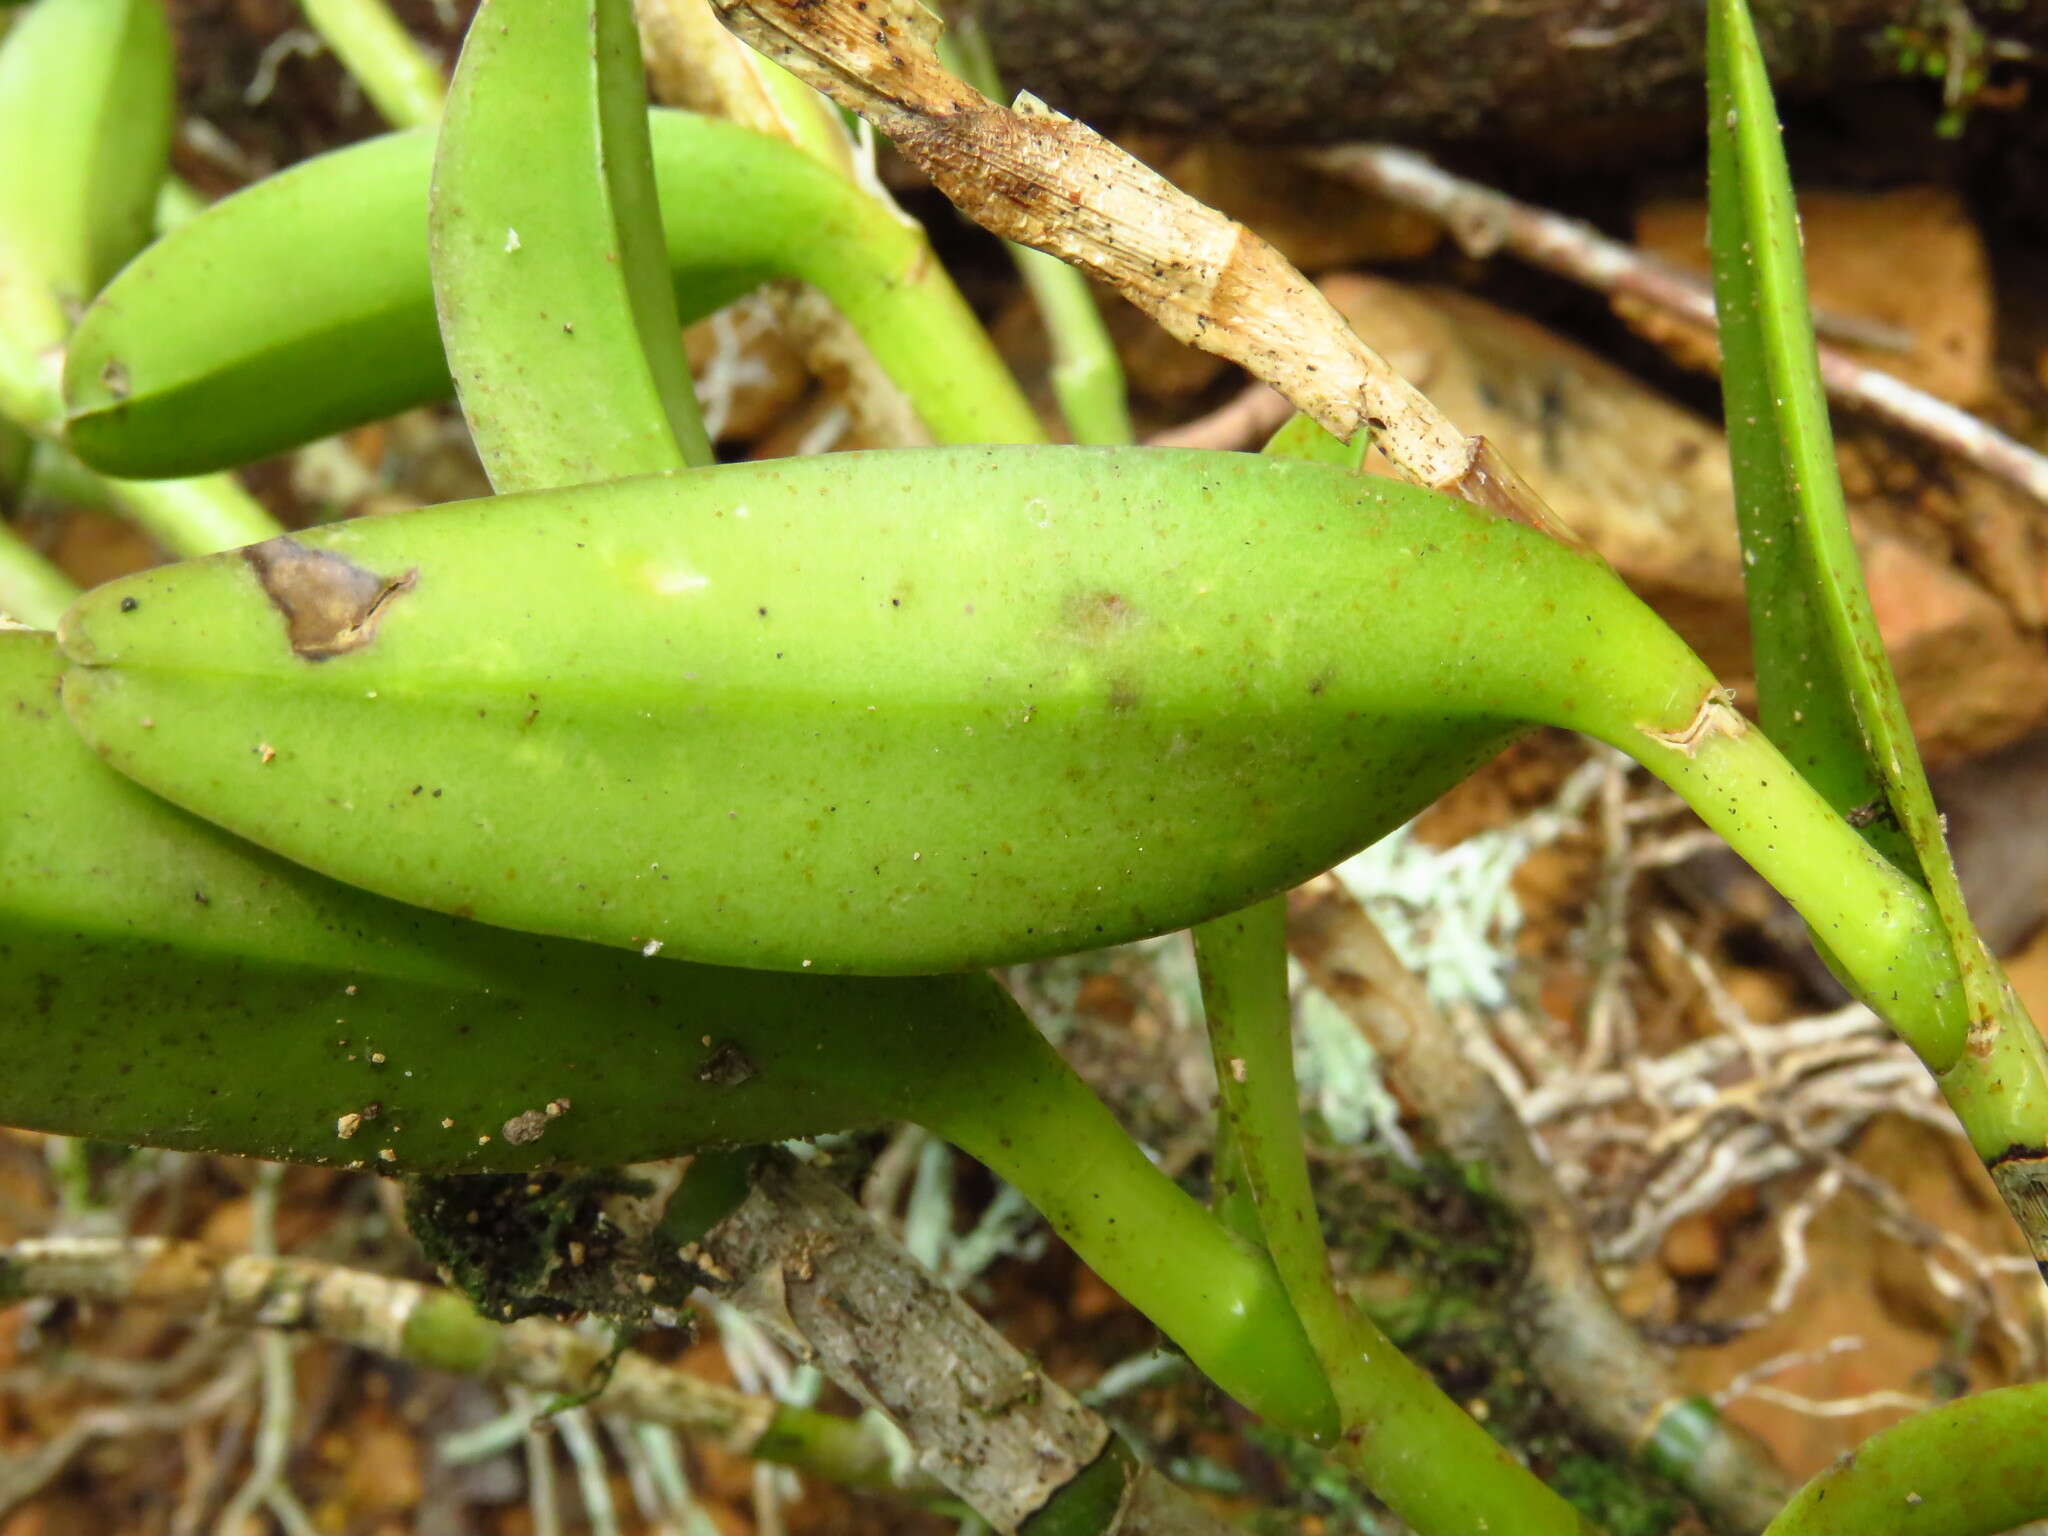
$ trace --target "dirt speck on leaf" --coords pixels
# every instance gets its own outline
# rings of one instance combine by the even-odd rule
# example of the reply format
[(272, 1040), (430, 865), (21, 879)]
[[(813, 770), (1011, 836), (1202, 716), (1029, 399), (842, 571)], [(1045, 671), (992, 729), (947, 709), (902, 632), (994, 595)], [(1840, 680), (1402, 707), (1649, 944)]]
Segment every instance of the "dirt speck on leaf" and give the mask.
[(509, 1119), (502, 1126), (501, 1133), (505, 1141), (512, 1145), (525, 1145), (537, 1140), (543, 1135), (552, 1118), (543, 1110), (528, 1110)]
[(727, 1041), (719, 1044), (697, 1073), (698, 1081), (722, 1087), (737, 1087), (757, 1075), (758, 1068), (740, 1047), (733, 1042)]

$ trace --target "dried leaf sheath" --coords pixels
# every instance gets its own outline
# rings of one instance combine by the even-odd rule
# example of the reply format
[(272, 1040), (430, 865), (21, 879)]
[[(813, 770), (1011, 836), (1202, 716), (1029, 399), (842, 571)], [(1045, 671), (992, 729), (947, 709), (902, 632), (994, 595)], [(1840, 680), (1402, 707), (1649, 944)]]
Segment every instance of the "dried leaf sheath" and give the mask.
[(968, 217), (994, 233), (1060, 257), (1109, 283), (1178, 339), (1230, 360), (1270, 383), (1332, 434), (1346, 441), (1365, 425), (1401, 474), (1577, 545), (1578, 540), (1479, 438), (1467, 438), (1350, 328), (1308, 280), (1260, 236), (1189, 196), (1089, 128), (1022, 94), (1011, 109), (987, 100), (943, 69), (933, 48), (939, 22), (915, 0), (715, 0), (724, 19), (750, 44), (881, 129)]

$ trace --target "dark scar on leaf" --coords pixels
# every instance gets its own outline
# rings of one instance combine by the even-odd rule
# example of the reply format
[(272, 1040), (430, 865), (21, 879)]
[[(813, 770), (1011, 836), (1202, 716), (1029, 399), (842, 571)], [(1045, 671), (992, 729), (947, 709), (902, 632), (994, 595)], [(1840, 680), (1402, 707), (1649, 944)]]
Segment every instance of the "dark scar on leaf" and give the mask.
[(284, 535), (245, 548), (243, 554), (273, 605), (285, 619), (291, 650), (302, 658), (318, 662), (368, 645), (374, 640), (377, 626), (390, 601), (416, 585), (417, 568), (396, 577), (385, 577), (362, 568), (331, 551), (309, 549)]

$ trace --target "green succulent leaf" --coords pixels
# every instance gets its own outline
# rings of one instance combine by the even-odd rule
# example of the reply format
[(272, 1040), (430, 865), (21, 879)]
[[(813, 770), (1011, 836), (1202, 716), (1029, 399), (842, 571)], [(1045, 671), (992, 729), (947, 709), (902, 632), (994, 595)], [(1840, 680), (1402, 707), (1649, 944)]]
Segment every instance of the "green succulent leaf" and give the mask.
[[(2048, 1049), (1971, 923), (1851, 541), (1816, 354), (1790, 179), (1761, 50), (1744, 0), (1712, 0), (1709, 9), (1710, 233), (1724, 364), (1724, 388), (1764, 725), (1811, 784), (1895, 864), (1929, 890), (1953, 958), (1972, 1028), (1968, 1051), (1932, 1051), (1915, 1039), (2048, 1273)], [(1822, 954), (1841, 964), (1826, 935), (1818, 937)], [(1895, 1018), (1881, 994), (1871, 1002)]]
[[(246, 463), (449, 395), (448, 363), (436, 326), (428, 256), (427, 211), (434, 142), (431, 132), (394, 133), (317, 157), (221, 200), (140, 254), (82, 317), (65, 359), (69, 444), (96, 469), (136, 476), (184, 474)], [(941, 442), (1030, 441), (1042, 436), (1036, 418), (919, 235), (849, 181), (797, 148), (735, 124), (659, 109), (648, 120), (671, 279), (681, 319), (697, 319), (777, 275), (815, 285), (850, 321)]]
[(1712, 679), (1612, 574), (1535, 535), (1428, 492), (1331, 468), (1212, 453), (1023, 447), (832, 455), (534, 494), (338, 525), (232, 557), (134, 577), (87, 596), (65, 623), (72, 718), (123, 771), (222, 824), (356, 885), (495, 922), (736, 965), (875, 973), (946, 971), (1074, 950), (1184, 926), (1309, 877), (1406, 818), (1533, 720), (1684, 723)]
[[(1710, 38), (1710, 232), (1723, 363), (1723, 387), (1763, 725), (1792, 761), (1842, 814), (1887, 803), (1892, 782), (1933, 815), (1851, 542), (1807, 300), (1796, 209), (1759, 46), (1741, 0), (1713, 0)], [(1919, 874), (1918, 860), (1900, 825), (1885, 815), (1864, 818), (1866, 835), (1911, 873)]]
[(1930, 1053), (1952, 1061), (1962, 1042), (1943, 949), (1927, 950), (1925, 895), (1898, 877), (1719, 698), (1711, 674), (1610, 572), (1538, 534), (1433, 493), (1328, 467), (1229, 454), (1036, 446), (831, 455), (531, 494), (355, 522), (127, 579), (88, 594), (63, 625), (70, 715), (112, 764), (207, 818), (355, 885), (492, 922), (724, 963), (821, 972), (925, 973), (1069, 951), (1200, 922), (1301, 881), (1383, 834), (1533, 722), (1580, 729), (1638, 754), (1760, 866)]
[(12, 1066), (0, 1086), (0, 1123), (98, 1138), (308, 1163), (362, 1163), (390, 1170), (504, 1171), (543, 1166), (598, 1166), (917, 1117), (945, 1099), (954, 1064), (978, 1081), (977, 1053), (1027, 1026), (986, 976), (871, 983), (723, 970), (482, 927), (381, 899), (312, 874), (164, 803), (100, 763), (65, 721), (57, 690), (62, 662), (49, 635), (0, 631), (0, 819), (0, 1028)]
[(150, 236), (157, 188), (166, 174), (172, 119), (173, 65), (168, 22), (160, 0), (39, 0), (15, 21), (0, 44), (0, 412), (41, 432), (62, 417), (52, 365), (75, 313)]
[(1996, 1536), (2048, 1517), (2048, 1458), (2041, 1451), (2048, 1438), (2048, 1384), (2030, 1383), (1986, 1392), (1933, 1408), (1877, 1433), (1807, 1484), (1768, 1527), (1765, 1536), (1859, 1536), (1879, 1532), (1908, 1536)]
[(498, 930), (379, 899), (287, 863), (160, 801), (102, 765), (65, 724), (57, 692), (61, 661), (48, 635), (0, 632), (0, 754), (16, 768), (0, 784), (0, 1044), (12, 1066), (0, 1084), (0, 1124), (156, 1146), (392, 1171), (479, 1173), (618, 1164), (903, 1120), (930, 1125), (1021, 1188), (1102, 1275), (1160, 1321), (1229, 1392), (1291, 1429), (1326, 1427), (1329, 1396), (1269, 1266), (1231, 1238), (1151, 1164), (989, 976), (863, 980), (722, 969)]
[(440, 330), (471, 434), (498, 490), (536, 490), (706, 464), (712, 459), (693, 393), (664, 248), (646, 112), (644, 73), (630, 0), (484, 0), (467, 35), (438, 139), (429, 217), (431, 265)]

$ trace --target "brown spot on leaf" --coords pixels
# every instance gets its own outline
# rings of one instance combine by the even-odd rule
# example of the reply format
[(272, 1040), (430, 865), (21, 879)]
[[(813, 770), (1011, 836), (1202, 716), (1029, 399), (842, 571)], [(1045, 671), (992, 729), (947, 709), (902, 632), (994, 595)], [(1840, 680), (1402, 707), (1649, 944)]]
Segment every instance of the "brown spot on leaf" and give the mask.
[(737, 1087), (757, 1075), (758, 1067), (735, 1042), (726, 1041), (720, 1043), (697, 1072), (699, 1082), (721, 1087)]
[(285, 619), (292, 652), (305, 659), (318, 662), (366, 646), (374, 640), (378, 625), (391, 600), (415, 586), (417, 569), (395, 577), (382, 576), (358, 566), (337, 553), (305, 547), (286, 535), (247, 547), (242, 553), (271, 601)]
[(1105, 641), (1136, 622), (1137, 610), (1121, 593), (1100, 589), (1092, 589), (1073, 594), (1065, 604), (1067, 624), (1077, 638), (1090, 643)]

